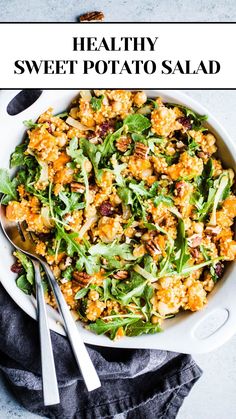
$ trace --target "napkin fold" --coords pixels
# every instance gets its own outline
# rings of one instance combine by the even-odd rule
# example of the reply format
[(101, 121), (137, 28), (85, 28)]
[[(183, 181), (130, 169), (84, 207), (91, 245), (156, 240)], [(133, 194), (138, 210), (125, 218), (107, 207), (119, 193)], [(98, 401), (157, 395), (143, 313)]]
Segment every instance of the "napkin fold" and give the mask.
[(70, 347), (68, 339), (52, 331), (51, 334), (61, 401), (59, 405), (48, 407), (43, 405), (39, 339), (37, 322), (32, 319), (22, 311), (0, 285), (0, 369), (3, 373), (16, 397), (23, 406), (31, 412), (51, 418), (60, 419), (98, 419), (102, 418), (131, 419), (174, 419), (184, 399), (188, 394), (194, 384), (201, 375), (201, 371), (192, 358), (188, 355), (156, 350), (143, 350), (113, 349), (88, 345), (89, 353), (101, 379), (102, 387), (91, 392), (87, 392)]

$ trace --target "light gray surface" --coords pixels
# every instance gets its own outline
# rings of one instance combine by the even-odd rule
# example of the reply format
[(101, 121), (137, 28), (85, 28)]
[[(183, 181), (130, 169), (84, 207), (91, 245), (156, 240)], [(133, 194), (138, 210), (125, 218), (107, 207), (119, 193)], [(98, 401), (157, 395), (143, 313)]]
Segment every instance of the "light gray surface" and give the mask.
[[(30, 0), (26, 1), (14, 0), (0, 0), (0, 18), (1, 22), (16, 21), (70, 21), (75, 22), (77, 17), (84, 12), (96, 10), (103, 10), (107, 21), (138, 21), (142, 22), (163, 21), (236, 21), (236, 0), (200, 0), (196, 1), (188, 0), (184, 1), (180, 0), (140, 0), (136, 1), (122, 0), (88, 1), (70, 0), (66, 2), (62, 0)], [(177, 419), (236, 419), (236, 411), (235, 384), (236, 380), (236, 336), (221, 348), (212, 353), (194, 357), (205, 373), (195, 386), (181, 409)], [(197, 99), (203, 104), (207, 106), (224, 125), (233, 137), (235, 133), (235, 122), (236, 91), (187, 91), (191, 96)], [(0, 376), (0, 418), (6, 419), (19, 418), (28, 419), (39, 418), (39, 416), (30, 414), (17, 403)]]
[[(192, 391), (179, 412), (178, 419), (220, 419), (224, 418), (231, 419), (236, 419), (236, 403), (235, 392), (236, 370), (236, 335), (233, 339), (221, 348), (214, 352), (204, 355), (195, 356), (195, 358), (204, 372), (203, 376), (194, 387)], [(236, 91), (190, 91), (184, 91), (202, 103), (215, 115), (228, 131), (233, 139), (235, 135), (235, 121)], [(38, 417), (30, 414), (20, 407), (4, 385), (0, 376), (0, 418), (8, 419), (15, 418), (32, 419)]]
[(25, 1), (15, 0), (0, 0), (0, 20), (5, 22), (12, 21), (19, 21), (26, 22), (31, 20), (40, 22), (41, 21), (66, 21), (71, 22), (76, 21), (76, 17), (88, 11), (101, 10), (105, 13), (106, 20), (111, 22), (120, 21), (138, 21), (142, 22), (161, 21), (168, 21), (172, 22), (179, 21), (231, 21), (236, 20), (236, 11), (235, 0), (228, 0), (224, 1), (214, 0), (200, 0), (196, 1), (188, 0), (140, 0), (136, 1), (122, 0), (105, 0), (95, 1), (89, 0), (85, 1), (73, 0), (66, 1), (62, 0), (29, 0)]

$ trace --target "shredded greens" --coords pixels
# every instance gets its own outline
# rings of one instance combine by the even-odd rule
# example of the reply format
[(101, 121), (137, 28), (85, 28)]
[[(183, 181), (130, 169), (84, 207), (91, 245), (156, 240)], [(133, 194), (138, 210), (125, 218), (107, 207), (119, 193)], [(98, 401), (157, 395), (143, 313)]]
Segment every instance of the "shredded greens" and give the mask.
[[(220, 248), (222, 239), (215, 230), (209, 239), (209, 231), (217, 227), (219, 215), (225, 216), (225, 200), (232, 197), (233, 176), (230, 170), (223, 170), (209, 150), (204, 122), (207, 118), (182, 105), (170, 103), (161, 104), (161, 99), (145, 99), (145, 94), (133, 100), (135, 93), (98, 91), (93, 94), (84, 95), (83, 100), (77, 99), (70, 111), (66, 110), (54, 117), (47, 112), (48, 121), (43, 124), (29, 120), (23, 122), (28, 130), (23, 142), (15, 148), (10, 159), (10, 167), (16, 171), (13, 178), (6, 169), (0, 169), (0, 191), (3, 195), (2, 202), (9, 206), (8, 212), (14, 211), (22, 204), (21, 219), (25, 219), (34, 236), (39, 250), (51, 266), (68, 302), (89, 330), (112, 339), (124, 336), (130, 337), (161, 332), (161, 321), (174, 315), (178, 310), (189, 308), (189, 299), (192, 284), (198, 283), (203, 295), (209, 278), (215, 282), (219, 280), (225, 258)], [(22, 253), (17, 250), (14, 254), (22, 269), (16, 281), (18, 287), (27, 294), (34, 293), (34, 272), (32, 262)], [(175, 118), (173, 131), (165, 119), (166, 113)], [(113, 104), (126, 94), (117, 107)], [(43, 279), (45, 292), (51, 292)], [(86, 111), (81, 118), (82, 105)], [(70, 124), (73, 115), (74, 124)], [(191, 242), (192, 237), (198, 240)]]

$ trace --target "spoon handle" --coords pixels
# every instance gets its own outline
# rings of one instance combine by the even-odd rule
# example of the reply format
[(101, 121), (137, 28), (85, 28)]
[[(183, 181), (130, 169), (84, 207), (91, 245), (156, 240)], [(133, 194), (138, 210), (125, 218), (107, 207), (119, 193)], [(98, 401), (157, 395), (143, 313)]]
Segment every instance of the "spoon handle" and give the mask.
[(55, 367), (52, 346), (50, 332), (48, 324), (45, 301), (44, 296), (44, 292), (41, 280), (40, 265), (38, 261), (32, 260), (34, 266), (35, 278), (36, 291), (37, 305), (37, 314), (39, 326), (41, 357), (42, 378), (43, 390), (44, 404), (45, 406), (58, 404), (60, 401), (58, 386)]
[(41, 260), (42, 265), (44, 268), (48, 278), (50, 284), (55, 296), (61, 316), (62, 316), (67, 334), (69, 340), (76, 360), (84, 380), (86, 386), (89, 392), (102, 386), (101, 385), (99, 378), (94, 366), (74, 320), (71, 314), (68, 306), (66, 302), (59, 286), (52, 272), (49, 267), (45, 262)]

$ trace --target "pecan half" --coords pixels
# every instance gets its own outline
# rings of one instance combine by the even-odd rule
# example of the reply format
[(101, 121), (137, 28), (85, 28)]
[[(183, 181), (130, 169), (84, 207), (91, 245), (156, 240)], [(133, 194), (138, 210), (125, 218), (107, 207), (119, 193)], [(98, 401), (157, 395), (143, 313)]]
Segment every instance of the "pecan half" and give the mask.
[(126, 152), (128, 148), (131, 143), (131, 139), (130, 137), (122, 136), (116, 141), (116, 148), (121, 152)]
[(83, 193), (85, 192), (85, 185), (81, 184), (82, 183), (72, 182), (70, 186), (71, 188), (71, 190), (72, 192)]
[(114, 274), (113, 275), (114, 278), (117, 279), (124, 280), (122, 279), (127, 279), (129, 275), (129, 272), (124, 270), (120, 270), (122, 271), (118, 271)]
[(154, 257), (161, 254), (162, 253), (160, 247), (156, 244), (154, 240), (148, 240), (145, 244), (145, 246), (147, 250), (150, 254), (153, 258)]
[(94, 11), (92, 12), (88, 12), (80, 16), (79, 20), (81, 21), (79, 22), (94, 21), (103, 21), (104, 19), (104, 13), (100, 11)]
[(74, 280), (83, 285), (87, 285), (89, 282), (91, 278), (91, 275), (90, 275), (85, 272), (81, 272), (75, 271), (72, 275)]
[(148, 147), (144, 144), (140, 142), (136, 142), (135, 145), (134, 152), (134, 156), (138, 158), (145, 159), (147, 158), (148, 151)]

